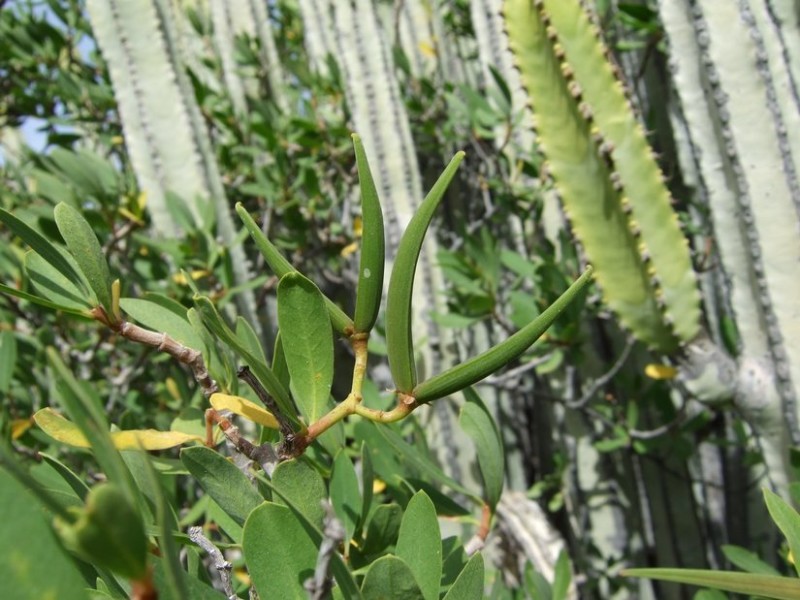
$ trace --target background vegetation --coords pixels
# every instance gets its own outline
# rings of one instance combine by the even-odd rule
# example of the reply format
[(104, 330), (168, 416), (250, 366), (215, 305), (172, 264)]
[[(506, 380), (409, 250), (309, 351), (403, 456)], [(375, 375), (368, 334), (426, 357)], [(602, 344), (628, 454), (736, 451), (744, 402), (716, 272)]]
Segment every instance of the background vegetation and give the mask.
[[(122, 287), (131, 319), (158, 331), (152, 303), (185, 313), (197, 292), (210, 298), (229, 323), (244, 316), (270, 364), (279, 322), (276, 278), (232, 211), (238, 202), (282, 253), (348, 314), (353, 314), (362, 234), (358, 174), (350, 133), (362, 136), (386, 221), (387, 279), (402, 231), (455, 152), (467, 152), (424, 245), (416, 282), (413, 323), (421, 379), (488, 349), (534, 319), (592, 262), (603, 285), (577, 300), (534, 347), (476, 388), (482, 400), (471, 404), (458, 394), (423, 407), (387, 433), (353, 418), (339, 432), (343, 454), (326, 444), (300, 465), (318, 472), (323, 496), (343, 506), (333, 483), (362, 481), (358, 519), (344, 525), (359, 544), (347, 556), (358, 580), (385, 555), (412, 556), (400, 523), (404, 511), (430, 526), (420, 489), (431, 499), (442, 530), (443, 574), (424, 597), (446, 594), (467, 568), (484, 501), (494, 508), (484, 554), (488, 597), (692, 597), (693, 589), (621, 577), (625, 566), (790, 569), (763, 502), (761, 487), (787, 498), (796, 493), (798, 343), (794, 276), (798, 257), (797, 121), (798, 19), (791, 2), (661, 2), (597, 2), (588, 9), (609, 51), (605, 59), (626, 85), (628, 102), (658, 160), (688, 247), (672, 244), (665, 262), (683, 262), (702, 299), (702, 316), (665, 310), (654, 283), (652, 323), (669, 341), (649, 339), (612, 292), (632, 285), (614, 262), (603, 268), (579, 217), (592, 200), (567, 188), (552, 139), (573, 141), (571, 131), (602, 120), (580, 109), (548, 139), (545, 103), (514, 67), (499, 3), (490, 0), (325, 2), (304, 0), (207, 2), (52, 0), (6, 2), (0, 11), (0, 206), (59, 245), (63, 238), (52, 212), (60, 202), (82, 211)], [(209, 402), (187, 367), (151, 346), (137, 345), (92, 321), (0, 294), (0, 432), (16, 463), (70, 507), (86, 496), (63, 482), (67, 471), (89, 486), (104, 481), (109, 469), (84, 452), (56, 442), (31, 420), (40, 408), (69, 406), (63, 381), (85, 382), (114, 427), (204, 434), (203, 413)], [(174, 450), (155, 458), (156, 474), (131, 457), (125, 464), (147, 496), (148, 528), (175, 518), (174, 532), (198, 524), (234, 564), (233, 591), (244, 598), (253, 582), (264, 598), (271, 593), (241, 556), (243, 523), (253, 506), (227, 506)], [(26, 538), (41, 562), (66, 560), (55, 543), (32, 544), (49, 536), (49, 525), (26, 512), (27, 492), (2, 471), (0, 498), (24, 527), (2, 533), (3, 548)], [(504, 492), (494, 503), (471, 408), (487, 405), (504, 446)], [(3, 227), (0, 272), (7, 287), (42, 294), (20, 236)], [(365, 404), (391, 406), (383, 313), (370, 337), (370, 372), (363, 389)], [(183, 535), (176, 538), (193, 597), (212, 597), (213, 555)], [(85, 555), (73, 575), (100, 598), (137, 593), (114, 566), (90, 568)], [(602, 247), (622, 243), (646, 268), (660, 259), (651, 231), (620, 241), (606, 222), (588, 220)], [(553, 22), (572, 67), (553, 71), (576, 99), (591, 103), (580, 52), (573, 55), (553, 7)], [(253, 397), (232, 375), (237, 359), (223, 348), (202, 348), (207, 363), (235, 392)], [(591, 139), (610, 160), (599, 185), (613, 195), (623, 144)], [(339, 343), (332, 396), (346, 397), (353, 355)], [(368, 501), (364, 469), (374, 468), (375, 496)], [(11, 561), (1, 561), (10, 581), (23, 581)], [(241, 421), (242, 432), (257, 442), (260, 429)], [(14, 597), (40, 597), (33, 584)], [(260, 480), (257, 501), (274, 493)], [(172, 536), (146, 530), (150, 542)], [(173, 581), (164, 597), (183, 593)], [(172, 571), (156, 566), (157, 583)]]

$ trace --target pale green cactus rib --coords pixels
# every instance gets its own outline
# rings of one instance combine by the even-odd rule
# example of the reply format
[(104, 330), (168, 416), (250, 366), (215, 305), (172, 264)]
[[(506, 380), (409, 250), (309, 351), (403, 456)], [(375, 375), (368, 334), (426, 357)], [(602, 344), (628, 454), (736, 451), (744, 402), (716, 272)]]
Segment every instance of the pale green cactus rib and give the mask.
[[(473, 0), (470, 4), (472, 22), (479, 51), (479, 56), (484, 82), (492, 82), (490, 67), (496, 69), (505, 80), (511, 93), (512, 114), (523, 113), (523, 117), (527, 122), (532, 116), (527, 103), (528, 99), (520, 80), (520, 74), (514, 67), (514, 61), (508, 46), (508, 42), (501, 13), (502, 0)], [(511, 134), (516, 146), (524, 152), (531, 152), (535, 138), (531, 129), (523, 127), (513, 127)], [(515, 162), (516, 158), (513, 154), (513, 149), (503, 142), (507, 134), (504, 130), (506, 124), (497, 127), (496, 145), (504, 144), (511, 163)]]
[(422, 0), (410, 0), (396, 6), (390, 3), (376, 3), (376, 10), (384, 30), (390, 33), (392, 45), (399, 45), (408, 60), (412, 73), (418, 77), (429, 76), (435, 72), (439, 65), (437, 58), (437, 42), (433, 28), (433, 21), (436, 17), (437, 8)]
[(721, 262), (730, 285), (730, 300), (739, 333), (739, 403), (759, 430), (763, 443), (773, 447), (764, 456), (776, 478), (785, 466), (783, 432), (788, 430), (795, 444), (799, 438), (796, 382), (800, 381), (800, 326), (796, 317), (798, 288), (795, 268), (800, 260), (796, 182), (798, 157), (785, 133), (800, 124), (800, 106), (789, 46), (781, 50), (771, 47), (799, 34), (794, 20), (781, 23), (782, 36), (776, 35), (776, 22), (754, 17), (749, 3), (664, 2), (658, 7), (672, 50), (671, 63), (675, 88), (683, 110), (692, 148), (687, 154), (694, 160), (707, 198)]
[(242, 27), (247, 27), (250, 22), (260, 42), (263, 68), (265, 69), (269, 87), (270, 96), (278, 107), (284, 111), (288, 110), (289, 103), (286, 97), (286, 76), (278, 52), (268, 11), (268, 3), (257, 0), (245, 0), (249, 10), (250, 19), (244, 11), (236, 12), (243, 20)]
[(625, 208), (623, 196), (612, 181), (614, 174), (610, 158), (602, 153), (602, 141), (593, 130), (591, 110), (585, 102), (580, 101), (580, 88), (570, 74), (570, 66), (555, 53), (563, 51), (547, 37), (556, 37), (554, 30), (547, 27), (538, 10), (530, 0), (508, 0), (504, 7), (506, 26), (512, 51), (521, 74), (522, 82), (532, 101), (538, 138), (576, 234), (596, 272), (596, 279), (603, 290), (605, 300), (624, 325), (643, 341), (663, 351), (673, 351), (679, 341), (663, 319), (647, 264), (642, 259), (639, 243)]
[(236, 61), (235, 54), (235, 37), (238, 32), (234, 31), (233, 17), (232, 13), (235, 9), (232, 2), (212, 2), (209, 7), (213, 26), (213, 33), (216, 49), (220, 59), (226, 94), (230, 99), (236, 114), (241, 117), (247, 113), (246, 90), (253, 92), (252, 81), (246, 82)]
[[(184, 68), (171, 7), (162, 0), (88, 0), (87, 6), (98, 46), (108, 64), (127, 145), (140, 187), (145, 191), (155, 231), (161, 236), (174, 236), (180, 233), (167, 208), (165, 196), (168, 191), (174, 192), (186, 200), (193, 214), (199, 218), (199, 212), (193, 200), (198, 197), (211, 198), (214, 203), (218, 233), (230, 251), (236, 283), (242, 285), (251, 279), (243, 248), (235, 243), (236, 233), (210, 141)], [(243, 316), (260, 332), (253, 293), (242, 293), (237, 296), (237, 304)]]
[(225, 2), (211, 2), (209, 7), (213, 21), (215, 44), (221, 60), (226, 87), (235, 109), (239, 114), (244, 115), (247, 109), (246, 95), (254, 96), (258, 94), (258, 82), (254, 73), (242, 73), (242, 66), (236, 63), (235, 52), (235, 37), (244, 34), (259, 41), (262, 67), (268, 81), (270, 97), (280, 109), (286, 109), (287, 105), (284, 92), (284, 75), (275, 44), (266, 4), (255, 0), (229, 0)]
[(330, 3), (326, 0), (300, 0), (298, 4), (303, 21), (304, 35), (303, 44), (313, 69), (320, 73), (329, 74), (326, 60), (327, 54), (333, 54), (336, 46), (333, 36), (333, 22)]
[(640, 124), (636, 120), (622, 84), (615, 74), (597, 28), (592, 24), (583, 8), (575, 1), (543, 0), (541, 4), (552, 27), (558, 32), (558, 41), (564, 49), (568, 63), (581, 87), (582, 97), (591, 108), (594, 124), (602, 135), (606, 149), (610, 154), (626, 199), (630, 203), (631, 215), (641, 233), (639, 240), (650, 264), (658, 294), (663, 294), (665, 316), (679, 340), (688, 342), (698, 334), (700, 321), (700, 299), (688, 249), (688, 242), (682, 233), (660, 170)]

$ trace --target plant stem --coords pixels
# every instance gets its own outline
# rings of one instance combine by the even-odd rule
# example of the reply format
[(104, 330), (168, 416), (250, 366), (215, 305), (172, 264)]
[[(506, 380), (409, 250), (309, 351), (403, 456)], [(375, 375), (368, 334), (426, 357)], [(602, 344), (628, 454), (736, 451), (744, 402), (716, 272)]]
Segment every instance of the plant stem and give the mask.
[(356, 333), (351, 338), (355, 359), (351, 391), (345, 399), (314, 423), (309, 426), (305, 438), (308, 444), (337, 423), (350, 415), (355, 414), (373, 421), (383, 423), (390, 423), (398, 421), (409, 415), (418, 405), (413, 397), (408, 395), (397, 392), (398, 402), (396, 407), (389, 411), (377, 410), (366, 407), (361, 404), (363, 399), (362, 390), (368, 362), (368, 333)]

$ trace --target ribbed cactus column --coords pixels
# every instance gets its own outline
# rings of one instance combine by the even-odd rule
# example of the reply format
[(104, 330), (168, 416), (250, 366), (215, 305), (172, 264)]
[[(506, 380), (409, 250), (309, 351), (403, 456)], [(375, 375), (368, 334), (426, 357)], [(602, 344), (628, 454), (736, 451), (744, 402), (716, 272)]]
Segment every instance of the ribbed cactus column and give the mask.
[(255, 0), (228, 0), (224, 2), (210, 2), (209, 8), (213, 22), (215, 45), (221, 60), (226, 88), (236, 111), (243, 116), (246, 111), (246, 95), (255, 96), (259, 93), (254, 73), (242, 73), (242, 67), (236, 63), (235, 50), (235, 39), (237, 35), (246, 34), (251, 38), (258, 40), (260, 47), (261, 66), (267, 78), (270, 97), (281, 109), (286, 109), (287, 103), (283, 92), (284, 84), (283, 68), (280, 62), (267, 11), (266, 3)]
[[(170, 6), (163, 0), (88, 0), (87, 6), (98, 46), (108, 64), (128, 149), (141, 188), (145, 192), (155, 231), (161, 236), (176, 236), (179, 232), (168, 211), (165, 199), (166, 192), (174, 192), (184, 199), (194, 215), (200, 215), (195, 198), (210, 198), (214, 205), (219, 235), (229, 248), (237, 284), (247, 283), (250, 277), (243, 249), (234, 243), (236, 232), (208, 135), (184, 68)], [(239, 294), (236, 300), (243, 315), (258, 328), (252, 294)]]
[(738, 332), (738, 376), (737, 403), (760, 435), (765, 457), (775, 483), (785, 482), (788, 445), (799, 441), (797, 390), (800, 379), (800, 311), (797, 300), (800, 287), (797, 275), (800, 262), (800, 190), (798, 183), (800, 152), (798, 137), (792, 133), (800, 128), (800, 102), (798, 94), (798, 28), (792, 2), (662, 1), (658, 7), (670, 44), (670, 63), (675, 87), (688, 143), (682, 156), (685, 172), (698, 174), (694, 183), (708, 203), (721, 268), (728, 284), (730, 305)]

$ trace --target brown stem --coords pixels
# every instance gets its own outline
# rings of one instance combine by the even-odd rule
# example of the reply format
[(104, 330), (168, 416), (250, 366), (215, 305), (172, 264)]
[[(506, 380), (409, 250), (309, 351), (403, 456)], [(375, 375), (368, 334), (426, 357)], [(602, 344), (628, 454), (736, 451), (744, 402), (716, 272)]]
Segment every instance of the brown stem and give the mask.
[(281, 434), (286, 438), (294, 434), (294, 429), (291, 423), (282, 413), (278, 405), (265, 389), (257, 378), (255, 377), (247, 366), (242, 366), (237, 372), (237, 377), (249, 385), (250, 387), (276, 419), (278, 423)]
[(269, 443), (258, 445), (254, 444), (242, 436), (237, 427), (213, 408), (205, 411), (207, 439), (205, 445), (214, 446), (211, 434), (211, 423), (217, 424), (236, 450), (251, 460), (258, 463), (266, 473), (270, 476), (279, 457)]
[(467, 555), (470, 556), (479, 551), (484, 547), (486, 539), (491, 529), (491, 522), (493, 514), (490, 506), (484, 502), (482, 509), (481, 519), (479, 523), (478, 529), (469, 541), (465, 545), (464, 549)]
[(152, 569), (148, 566), (145, 576), (138, 580), (133, 580), (131, 583), (131, 600), (158, 600), (158, 592), (154, 585), (152, 574)]
[(114, 332), (131, 341), (152, 347), (171, 356), (191, 369), (195, 379), (202, 388), (207, 398), (218, 391), (218, 387), (216, 383), (210, 376), (204, 362), (201, 352), (180, 343), (165, 333), (155, 332), (123, 320), (119, 321), (109, 317), (103, 307), (97, 306), (91, 312), (93, 317), (110, 328)]

